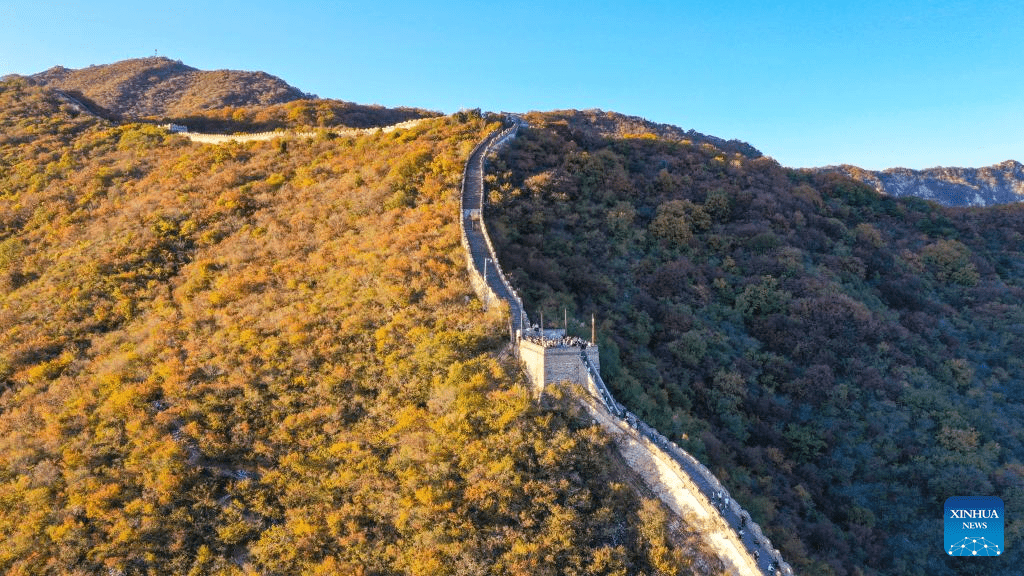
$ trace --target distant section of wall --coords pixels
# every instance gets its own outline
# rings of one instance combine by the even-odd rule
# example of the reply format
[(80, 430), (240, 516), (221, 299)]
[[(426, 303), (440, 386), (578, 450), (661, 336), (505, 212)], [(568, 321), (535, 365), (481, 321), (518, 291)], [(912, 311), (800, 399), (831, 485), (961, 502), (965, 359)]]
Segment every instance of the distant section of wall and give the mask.
[[(186, 137), (194, 142), (210, 144), (219, 144), (229, 142), (265, 141), (283, 137), (298, 138), (311, 138), (316, 136), (321, 132), (309, 132), (273, 131), (257, 133), (239, 134), (206, 134), (176, 130), (167, 128), (172, 132)], [(324, 130), (339, 137), (354, 136), (372, 133), (379, 131), (386, 133), (399, 129), (411, 128), (425, 119), (416, 119), (382, 127), (360, 129), (354, 128), (333, 128)], [(188, 130), (183, 126), (176, 126), (181, 129)]]
[(181, 132), (177, 134), (185, 137), (194, 142), (208, 144), (220, 144), (230, 142), (241, 142), (264, 141), (280, 138), (288, 137), (297, 138), (312, 138), (316, 133), (304, 132), (296, 132), (272, 131), (268, 132), (241, 134), (206, 134), (190, 132)]

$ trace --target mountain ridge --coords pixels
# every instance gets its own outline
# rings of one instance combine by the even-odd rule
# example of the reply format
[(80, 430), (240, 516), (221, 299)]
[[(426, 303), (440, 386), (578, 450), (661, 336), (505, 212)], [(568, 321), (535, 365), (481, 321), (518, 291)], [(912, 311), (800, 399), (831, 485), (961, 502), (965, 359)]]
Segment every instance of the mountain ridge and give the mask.
[(42, 72), (26, 76), (36, 83), (65, 92), (79, 100), (85, 100), (103, 115), (135, 117), (158, 116), (177, 116), (229, 106), (270, 105), (317, 98), (294, 87), (277, 77), (262, 71), (255, 72), (232, 70), (204, 71), (165, 57), (147, 57), (75, 69), (56, 66)]
[(409, 107), (390, 108), (317, 97), (306, 93), (267, 73), (230, 70), (204, 71), (165, 57), (149, 57), (75, 69), (57, 66), (33, 75), (8, 75), (4, 80), (16, 80), (39, 86), (76, 110), (114, 121), (144, 121), (185, 125), (188, 130), (211, 133), (264, 132), (284, 129), (305, 130), (337, 127), (363, 129), (387, 126), (424, 118), (441, 116), (439, 112)]

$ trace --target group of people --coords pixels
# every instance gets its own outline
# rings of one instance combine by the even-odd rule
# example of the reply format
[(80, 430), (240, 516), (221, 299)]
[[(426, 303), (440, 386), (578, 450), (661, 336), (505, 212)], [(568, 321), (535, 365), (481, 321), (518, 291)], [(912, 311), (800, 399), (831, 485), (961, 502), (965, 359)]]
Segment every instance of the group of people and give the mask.
[(544, 332), (535, 324), (531, 328), (523, 332), (522, 337), (523, 339), (540, 345), (546, 348), (563, 346), (568, 347), (577, 347), (581, 349), (585, 349), (589, 346), (589, 342), (582, 338), (574, 336), (564, 336), (560, 338), (552, 338), (545, 336)]
[[(712, 501), (718, 510), (724, 514), (730, 503), (730, 497), (722, 490), (716, 490), (712, 495)], [(749, 521), (749, 517), (745, 512), (741, 512), (739, 518), (738, 534), (741, 540), (744, 538), (745, 532)], [(774, 575), (777, 571), (781, 574), (780, 564), (778, 559), (774, 559), (767, 565), (767, 571), (769, 575)], [(758, 562), (760, 555), (760, 542), (754, 542), (759, 546), (753, 552), (754, 559)]]
[(715, 504), (719, 511), (724, 513), (730, 502), (729, 496), (725, 494), (724, 490), (718, 490), (713, 493), (712, 499), (714, 504)]

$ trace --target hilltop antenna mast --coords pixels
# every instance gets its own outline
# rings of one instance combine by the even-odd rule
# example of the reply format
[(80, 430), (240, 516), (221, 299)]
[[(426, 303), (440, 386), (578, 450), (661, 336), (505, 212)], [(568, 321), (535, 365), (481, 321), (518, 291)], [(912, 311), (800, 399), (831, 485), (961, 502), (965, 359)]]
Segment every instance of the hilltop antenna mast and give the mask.
[(568, 338), (567, 314), (567, 311), (565, 307), (563, 307), (564, 321), (564, 331), (565, 329), (564, 336)]
[(596, 332), (595, 319), (595, 315), (596, 314), (592, 313), (592, 330), (591, 341), (592, 343), (596, 343)]

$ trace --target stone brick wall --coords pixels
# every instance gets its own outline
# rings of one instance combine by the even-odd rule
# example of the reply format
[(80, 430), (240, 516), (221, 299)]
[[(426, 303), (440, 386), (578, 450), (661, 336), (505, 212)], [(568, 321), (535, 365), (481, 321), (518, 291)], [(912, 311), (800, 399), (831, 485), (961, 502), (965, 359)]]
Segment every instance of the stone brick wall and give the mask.
[(542, 391), (544, 382), (544, 354), (545, 348), (538, 344), (524, 340), (520, 340), (519, 345), (519, 354), (520, 358), (528, 377), (534, 388), (534, 393), (538, 394)]
[[(563, 381), (568, 381), (585, 387), (588, 386), (588, 368), (580, 356), (584, 351), (595, 370), (600, 370), (599, 349), (597, 345), (589, 344), (583, 350), (579, 346), (563, 345), (546, 346), (522, 337), (518, 342), (520, 359), (535, 390), (539, 395), (545, 385)], [(565, 330), (558, 329), (544, 331), (544, 337), (554, 340), (562, 339)]]

